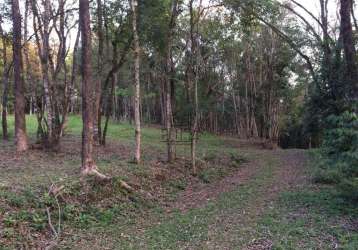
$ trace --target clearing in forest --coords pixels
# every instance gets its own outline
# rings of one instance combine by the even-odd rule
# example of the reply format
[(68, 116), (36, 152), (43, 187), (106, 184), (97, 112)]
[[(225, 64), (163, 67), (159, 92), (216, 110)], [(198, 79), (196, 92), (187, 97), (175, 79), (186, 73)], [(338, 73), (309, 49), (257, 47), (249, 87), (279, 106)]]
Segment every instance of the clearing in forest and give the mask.
[[(77, 117), (71, 117), (66, 135), (63, 140), (61, 150), (55, 154), (34, 149), (21, 155), (12, 154), (14, 145), (1, 143), (1, 166), (2, 171), (0, 196), (1, 218), (1, 245), (11, 248), (39, 248), (50, 247), (78, 249), (177, 249), (329, 249), (340, 247), (344, 249), (354, 249), (357, 245), (357, 209), (340, 199), (331, 187), (312, 184), (311, 177), (310, 152), (302, 150), (264, 150), (258, 144), (231, 138), (203, 135), (200, 141), (200, 170), (197, 176), (192, 176), (188, 157), (189, 151), (184, 147), (178, 149), (178, 160), (172, 164), (165, 163), (165, 146), (160, 143), (160, 130), (155, 128), (143, 128), (144, 156), (142, 165), (131, 164), (133, 145), (128, 125), (112, 124), (113, 129), (109, 132), (111, 139), (105, 148), (96, 147), (97, 161), (101, 171), (115, 178), (109, 183), (98, 183), (94, 180), (84, 184), (79, 181), (80, 158), (79, 154), (80, 142)], [(57, 201), (47, 194), (51, 185), (63, 188)], [(135, 192), (129, 193), (120, 187), (119, 180), (124, 180), (135, 188)], [(53, 226), (58, 235), (58, 239), (49, 225), (49, 214)]]

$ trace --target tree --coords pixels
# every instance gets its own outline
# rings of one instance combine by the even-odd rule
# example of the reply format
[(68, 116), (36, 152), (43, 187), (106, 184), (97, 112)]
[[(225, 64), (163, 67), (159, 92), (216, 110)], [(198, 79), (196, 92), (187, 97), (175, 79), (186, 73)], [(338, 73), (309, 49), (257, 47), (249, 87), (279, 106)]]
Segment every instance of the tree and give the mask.
[(82, 149), (81, 153), (82, 165), (82, 169), (81, 171), (83, 175), (94, 175), (98, 177), (104, 179), (108, 177), (98, 172), (97, 167), (93, 158), (93, 146), (94, 140), (93, 136), (94, 128), (94, 119), (93, 104), (95, 100), (94, 89), (94, 84), (92, 79), (91, 52), (91, 30), (90, 25), (89, 0), (79, 0), (79, 23), (81, 32), (82, 50), (82, 118), (83, 122), (82, 141)]
[(179, 12), (179, 5), (178, 0), (171, 0), (171, 9), (166, 42), (165, 59), (165, 79), (164, 92), (163, 90), (165, 96), (164, 100), (165, 106), (165, 123), (167, 135), (167, 154), (168, 162), (172, 162), (175, 158), (175, 133), (173, 113), (172, 104), (174, 91), (172, 82), (174, 77), (174, 72), (172, 64), (172, 50), (174, 35), (174, 31), (176, 24), (176, 20), (178, 16)]
[(102, 0), (97, 0), (97, 26), (98, 46), (98, 50), (97, 65), (98, 75), (96, 81), (96, 85), (95, 89), (96, 93), (96, 97), (94, 105), (95, 118), (94, 121), (94, 140), (100, 144), (101, 142), (101, 129), (102, 131), (101, 124), (101, 109), (100, 105), (101, 95), (102, 83), (103, 69), (104, 57), (103, 53), (104, 49), (104, 43), (103, 20), (103, 9)]
[(353, 36), (351, 17), (352, 0), (341, 0), (340, 3), (341, 29), (344, 51), (346, 66), (346, 78), (347, 82), (351, 85), (350, 88), (351, 89), (350, 94), (354, 102), (358, 100), (358, 71), (356, 61), (356, 54)]
[(134, 108), (135, 130), (135, 138), (136, 142), (135, 157), (135, 162), (138, 163), (141, 161), (141, 130), (140, 99), (140, 71), (139, 73), (140, 67), (140, 51), (139, 38), (137, 30), (137, 10), (138, 4), (137, 0), (131, 0), (132, 18), (132, 24), (134, 48), (134, 85), (135, 89), (134, 100)]
[[(66, 9), (66, 0), (59, 0), (55, 10), (50, 0), (46, 0), (42, 1), (42, 9), (35, 0), (31, 0), (33, 19), (32, 17), (34, 34), (37, 47), (38, 55), (40, 61), (43, 87), (43, 92), (45, 103), (45, 108), (38, 107), (39, 128), (43, 126), (40, 124), (43, 123), (45, 128), (41, 136), (41, 142), (47, 148), (53, 150), (57, 150), (59, 146), (61, 136), (62, 136), (68, 113), (70, 94), (71, 91), (67, 75), (68, 73), (66, 62), (66, 58), (69, 50), (68, 46), (69, 42), (68, 36), (76, 24), (71, 25), (73, 9)], [(56, 39), (56, 44), (50, 41)]]
[(22, 73), (22, 62), (21, 39), (21, 17), (18, 0), (12, 0), (12, 10), (13, 32), (13, 57), (14, 73), (14, 77), (15, 109), (15, 132), (16, 148), (18, 152), (26, 151), (28, 148), (28, 140), (26, 132), (25, 107), (24, 87), (24, 83)]
[(2, 80), (3, 86), (2, 107), (2, 126), (3, 138), (4, 140), (8, 140), (8, 134), (7, 115), (8, 98), (9, 86), (9, 81), (11, 66), (8, 60), (7, 50), (8, 44), (7, 38), (3, 30), (2, 25), (3, 19), (2, 21), (2, 17), (0, 14), (0, 36), (2, 40), (2, 55), (3, 65)]

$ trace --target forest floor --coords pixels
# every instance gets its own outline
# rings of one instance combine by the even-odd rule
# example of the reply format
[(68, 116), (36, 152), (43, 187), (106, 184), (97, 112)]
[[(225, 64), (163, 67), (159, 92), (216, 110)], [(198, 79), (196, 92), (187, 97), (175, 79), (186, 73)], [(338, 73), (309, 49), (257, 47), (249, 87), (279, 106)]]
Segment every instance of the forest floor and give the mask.
[[(23, 154), (15, 154), (13, 143), (0, 143), (0, 249), (42, 249), (243, 249), (358, 249), (358, 208), (339, 197), (332, 186), (314, 184), (311, 179), (314, 168), (312, 151), (292, 149), (288, 150), (264, 150), (259, 143), (205, 134), (200, 137), (198, 154), (199, 174), (192, 176), (188, 159), (189, 146), (178, 146), (177, 161), (172, 164), (165, 163), (165, 145), (161, 141), (161, 129), (149, 127), (143, 128), (143, 164), (133, 165), (133, 130), (129, 124), (114, 124), (110, 127), (108, 145), (104, 148), (96, 147), (97, 164), (102, 172), (113, 177), (112, 181), (103, 184), (94, 180), (80, 181), (79, 175), (80, 161), (80, 137), (81, 123), (79, 117), (71, 117), (66, 135), (63, 139), (60, 152), (53, 153), (35, 149)], [(34, 117), (28, 117), (29, 134), (34, 135), (36, 127)], [(136, 190), (130, 193), (122, 189), (119, 184), (122, 179)], [(63, 187), (55, 199), (48, 190)]]

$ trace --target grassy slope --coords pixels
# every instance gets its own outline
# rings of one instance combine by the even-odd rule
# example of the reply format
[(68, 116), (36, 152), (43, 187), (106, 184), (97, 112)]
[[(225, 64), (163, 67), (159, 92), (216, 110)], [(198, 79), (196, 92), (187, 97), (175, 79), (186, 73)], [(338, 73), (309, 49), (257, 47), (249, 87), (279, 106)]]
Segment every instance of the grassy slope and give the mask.
[[(216, 200), (209, 202), (206, 206), (192, 209), (185, 213), (177, 212), (167, 213), (158, 202), (149, 203), (138, 197), (128, 197), (120, 192), (113, 197), (99, 201), (93, 199), (83, 205), (72, 202), (63, 207), (64, 218), (60, 248), (88, 249), (89, 245), (93, 249), (115, 248), (120, 249), (237, 249), (261, 249), (254, 247), (272, 245), (274, 249), (331, 249), (337, 246), (343, 249), (358, 249), (357, 216), (358, 212), (356, 208), (340, 199), (330, 187), (310, 184), (296, 186), (291, 190), (280, 190), (272, 199), (267, 200), (269, 188), (278, 181), (276, 172), (280, 170), (280, 158), (269, 151), (260, 151), (252, 149), (242, 149), (240, 154), (250, 160), (259, 159), (260, 170), (251, 180), (240, 185), (232, 192), (224, 193)], [(16, 232), (22, 224), (30, 224), (32, 234), (45, 229), (47, 225), (46, 217), (43, 213), (45, 203), (54, 202), (43, 194), (48, 186), (48, 176), (57, 180), (61, 178), (72, 180), (68, 176), (77, 172), (72, 170), (79, 168), (80, 160), (77, 154), (61, 160), (62, 156), (50, 155), (58, 166), (49, 169), (48, 161), (36, 159), (25, 168), (15, 170), (7, 169), (0, 179), (3, 186), (13, 185), (22, 187), (21, 195), (6, 188), (0, 190), (0, 217), (2, 228), (0, 236), (0, 242), (14, 242), (11, 248), (25, 242), (24, 235)], [(115, 154), (98, 156), (98, 164), (102, 171), (127, 179), (132, 175), (144, 177), (151, 174), (148, 163), (164, 152), (164, 145), (160, 142), (160, 130), (146, 127), (143, 131), (144, 154), (145, 162), (143, 166), (138, 166), (128, 163), (128, 157), (122, 157)], [(210, 135), (203, 135), (200, 140), (199, 158), (209, 160), (214, 159), (223, 154), (237, 154), (237, 149), (232, 144), (235, 139), (221, 138)], [(111, 124), (108, 136), (114, 140), (118, 140), (127, 148), (133, 148), (133, 131), (129, 124)], [(171, 179), (162, 184), (166, 201), (175, 200), (177, 193), (187, 185), (186, 179)], [(216, 179), (226, 175), (214, 167), (210, 169), (204, 169), (200, 180), (213, 186)], [(71, 117), (68, 124), (68, 133), (79, 136), (81, 131), (81, 120), (77, 117)], [(28, 131), (33, 136), (36, 130), (34, 117), (28, 117)], [(78, 196), (81, 191), (75, 186), (69, 192), (69, 197)], [(189, 149), (181, 146), (179, 155), (187, 155)], [(310, 166), (306, 164), (305, 175), (310, 176)], [(99, 195), (105, 194), (108, 190), (93, 190)], [(153, 190), (161, 190), (162, 186), (155, 186)], [(111, 206), (97, 205), (108, 202)], [(3, 143), (2, 148), (11, 146)]]
[(151, 215), (149, 221), (143, 222), (141, 227), (121, 227), (114, 226), (101, 232), (107, 237), (95, 239), (98, 246), (105, 246), (109, 243), (108, 236), (113, 240), (110, 246), (120, 249), (253, 249), (268, 249), (264, 246), (270, 246), (275, 249), (358, 249), (358, 239), (357, 224), (358, 208), (340, 199), (332, 188), (309, 184), (299, 185), (293, 190), (282, 191), (270, 200), (266, 200), (270, 195), (267, 190), (278, 181), (273, 174), (278, 166), (277, 159), (268, 154), (261, 154), (265, 163), (254, 179), (240, 186), (232, 192), (222, 194), (219, 199), (211, 202), (203, 208), (196, 208), (184, 213), (179, 212), (171, 214), (155, 213)]

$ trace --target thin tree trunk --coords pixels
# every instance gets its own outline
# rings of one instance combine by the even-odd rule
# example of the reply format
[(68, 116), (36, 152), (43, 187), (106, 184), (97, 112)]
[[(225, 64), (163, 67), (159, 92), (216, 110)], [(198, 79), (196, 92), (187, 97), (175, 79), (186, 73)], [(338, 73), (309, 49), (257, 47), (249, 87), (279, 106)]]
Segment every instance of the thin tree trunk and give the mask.
[(0, 14), (0, 35), (2, 39), (2, 44), (3, 48), (2, 49), (3, 64), (2, 81), (3, 85), (2, 106), (2, 126), (3, 138), (4, 140), (8, 140), (7, 116), (7, 111), (8, 95), (9, 83), (10, 65), (8, 65), (7, 54), (7, 47), (6, 38), (2, 28), (2, 18)]
[(171, 4), (171, 17), (169, 25), (169, 29), (167, 39), (167, 43), (165, 63), (166, 74), (165, 77), (165, 107), (166, 114), (165, 119), (167, 135), (167, 148), (168, 162), (173, 162), (175, 159), (175, 146), (174, 123), (172, 107), (172, 91), (171, 91), (173, 75), (172, 64), (171, 60), (172, 54), (172, 41), (174, 34), (174, 29), (176, 24), (176, 20), (178, 13), (178, 0), (173, 0)]
[(41, 60), (43, 69), (43, 80), (45, 100), (45, 106), (47, 110), (48, 140), (50, 146), (52, 142), (53, 130), (53, 123), (54, 115), (50, 89), (51, 89), (49, 75), (49, 49), (50, 51), (49, 44), (49, 36), (50, 36), (49, 32), (50, 10), (50, 4), (49, 0), (44, 1), (43, 25), (44, 29), (44, 34), (42, 40), (43, 44), (42, 48), (43, 52)]
[(199, 23), (194, 20), (194, 11), (193, 6), (194, 0), (191, 0), (189, 4), (190, 18), (190, 30), (191, 48), (191, 52), (190, 54), (191, 58), (189, 67), (191, 72), (189, 74), (189, 80), (190, 82), (193, 76), (194, 89), (193, 98), (194, 114), (192, 119), (191, 138), (191, 163), (193, 171), (193, 174), (197, 174), (196, 157), (196, 146), (197, 142), (198, 124), (199, 107), (198, 104), (198, 93), (199, 71), (199, 53), (198, 48), (199, 44), (198, 43), (196, 33), (197, 35), (197, 30), (194, 31), (195, 27)]
[(110, 94), (107, 98), (107, 104), (105, 114), (106, 117), (104, 126), (103, 130), (103, 134), (101, 140), (101, 145), (103, 145), (103, 147), (106, 143), (106, 137), (108, 129), (109, 120), (111, 116), (113, 113), (113, 99), (114, 95), (115, 85), (117, 81), (117, 76), (115, 73), (112, 75), (111, 82), (111, 89)]
[(198, 74), (197, 70), (195, 70), (194, 91), (194, 113), (192, 131), (191, 150), (191, 160), (193, 172), (195, 174), (197, 174), (196, 157), (196, 148), (197, 140), (198, 134), (197, 136), (198, 130), (198, 111), (199, 113), (198, 104)]
[(14, 103), (15, 111), (15, 132), (16, 148), (18, 152), (26, 151), (28, 148), (28, 140), (26, 132), (25, 107), (24, 86), (24, 82), (22, 76), (22, 63), (21, 40), (21, 17), (18, 0), (12, 0), (12, 8), (13, 30), (13, 54), (14, 76), (14, 82), (15, 104)]
[[(3, 84), (3, 88), (2, 105), (2, 126), (3, 138), (4, 140), (8, 140), (9, 139), (8, 135), (7, 118), (7, 109), (8, 97), (9, 79), (9, 74), (7, 69), (3, 74), (2, 80)], [(5, 66), (4, 69), (5, 71)]]
[(236, 131), (237, 136), (240, 136), (240, 128), (239, 119), (237, 107), (236, 98), (234, 91), (233, 90), (232, 96), (234, 108), (235, 125)]
[(94, 105), (95, 118), (94, 121), (94, 140), (100, 144), (101, 140), (101, 135), (102, 131), (101, 124), (101, 104), (100, 106), (101, 98), (102, 83), (103, 63), (103, 53), (104, 45), (103, 22), (103, 9), (102, 2), (101, 0), (97, 0), (97, 25), (98, 33), (97, 31), (98, 39), (98, 49), (97, 68), (98, 72), (96, 83), (96, 92), (95, 97), (96, 97)]
[(132, 25), (134, 41), (134, 85), (135, 89), (134, 104), (134, 108), (135, 130), (135, 138), (136, 144), (135, 155), (135, 159), (134, 159), (136, 163), (140, 163), (141, 159), (141, 128), (140, 105), (140, 71), (139, 73), (140, 67), (140, 51), (139, 38), (137, 30), (137, 12), (138, 4), (137, 0), (131, 0), (132, 16)]
[(75, 81), (77, 73), (77, 66), (78, 68), (77, 61), (77, 57), (78, 47), (80, 35), (80, 30), (78, 29), (74, 46), (72, 60), (72, 66), (70, 84), (66, 89), (64, 97), (64, 100), (63, 117), (59, 128), (60, 132), (60, 136), (63, 136), (64, 131), (66, 126), (68, 115), (71, 110), (74, 110), (70, 107), (72, 104), (73, 91), (75, 87)]

